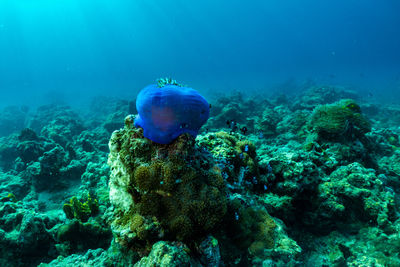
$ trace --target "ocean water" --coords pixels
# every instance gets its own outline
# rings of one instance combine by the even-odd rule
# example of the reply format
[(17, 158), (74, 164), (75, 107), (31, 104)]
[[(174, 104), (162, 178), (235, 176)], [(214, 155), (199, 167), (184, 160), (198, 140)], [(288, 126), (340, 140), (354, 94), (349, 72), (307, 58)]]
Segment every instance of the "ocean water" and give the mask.
[(2, 0), (0, 8), (0, 83), (2, 95), (2, 104), (47, 102), (59, 97), (73, 103), (78, 98), (99, 94), (108, 95), (112, 94), (133, 97), (138, 90), (160, 77), (172, 77), (183, 81), (200, 90), (222, 91), (239, 90), (273, 90), (279, 85), (291, 80), (301, 84), (307, 79), (351, 86), (386, 96), (386, 92), (399, 91), (400, 40), (398, 30), (400, 19), (397, 13), (400, 7), (398, 1), (337, 1), (328, 3), (310, 0), (304, 1), (253, 1), (249, 5), (237, 0), (227, 1), (103, 1)]
[[(400, 266), (400, 15), (400, 2), (394, 0), (284, 1), (274, 0), (232, 1), (216, 0), (191, 1), (177, 0), (0, 0), (0, 266), (166, 266)], [(158, 87), (163, 97), (163, 85), (175, 87), (175, 83), (196, 89), (210, 104), (210, 117), (200, 130), (195, 141), (184, 135), (167, 145), (161, 145), (145, 138), (178, 131), (167, 127), (190, 128), (190, 121), (206, 111), (197, 105), (197, 94), (191, 101), (171, 99), (158, 114), (156, 101), (145, 111), (137, 110), (135, 103), (138, 93), (148, 85), (161, 81), (166, 83)], [(143, 129), (133, 126), (134, 116), (147, 111), (156, 123), (151, 127), (142, 122)], [(187, 109), (175, 106), (190, 102)]]

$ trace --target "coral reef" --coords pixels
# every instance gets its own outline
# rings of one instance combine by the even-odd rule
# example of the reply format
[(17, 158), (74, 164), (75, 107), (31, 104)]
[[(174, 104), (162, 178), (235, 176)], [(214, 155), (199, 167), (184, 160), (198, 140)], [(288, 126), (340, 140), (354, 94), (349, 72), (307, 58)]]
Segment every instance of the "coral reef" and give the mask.
[(48, 263), (40, 263), (39, 267), (54, 267), (75, 266), (102, 266), (106, 267), (117, 266), (124, 266), (122, 265), (118, 265), (113, 261), (114, 259), (110, 257), (104, 249), (99, 248), (97, 249), (89, 249), (84, 255), (78, 254), (73, 254), (67, 257), (60, 256), (56, 259)]
[(54, 232), (56, 242), (57, 240), (56, 249), (60, 254), (65, 256), (70, 254), (88, 250), (88, 249), (101, 248), (106, 248), (110, 245), (112, 234), (109, 228), (96, 221), (84, 222), (84, 223), (74, 218), (72, 221), (66, 224), (59, 226)]
[(1, 238), (0, 245), (0, 265), (5, 266), (26, 266), (29, 264), (37, 264), (51, 257), (50, 251), (54, 250), (55, 243), (53, 238), (47, 228), (52, 225), (48, 218), (34, 213), (28, 205), (23, 205), (22, 201), (16, 201), (16, 198), (9, 197), (7, 198), (3, 198), (0, 204), (0, 234)]
[(400, 259), (398, 256), (400, 237), (398, 227), (400, 221), (396, 221), (395, 226), (396, 232), (386, 233), (377, 227), (369, 227), (363, 228), (354, 235), (347, 232), (332, 231), (329, 235), (319, 237), (311, 236), (301, 237), (305, 240), (303, 246), (307, 252), (304, 256), (304, 265), (327, 266), (338, 266), (342, 265), (351, 266), (398, 266), (400, 263)]
[(293, 104), (293, 108), (296, 109), (310, 110), (314, 109), (317, 105), (321, 105), (330, 104), (338, 101), (342, 99), (359, 99), (358, 95), (355, 91), (342, 87), (326, 85), (324, 86), (317, 85), (313, 85), (304, 91), (298, 98), (294, 100)]
[[(55, 128), (65, 131), (63, 132), (69, 136), (72, 134), (76, 134), (83, 129), (82, 124), (77, 113), (68, 106), (51, 104), (38, 107), (36, 113), (28, 119), (27, 126), (32, 129), (37, 133), (41, 133), (42, 130), (46, 128), (45, 132), (49, 135), (51, 135), (57, 138), (55, 134), (52, 133), (51, 128)], [(61, 134), (59, 138), (64, 138)]]
[(385, 190), (383, 183), (376, 175), (374, 170), (365, 168), (358, 163), (354, 163), (340, 167), (320, 182), (318, 189), (318, 199), (316, 203), (317, 208), (314, 216), (318, 217), (316, 220), (320, 223), (327, 219), (331, 223), (339, 223), (345, 221), (349, 224), (362, 220), (377, 225), (382, 228), (390, 227), (396, 216), (395, 200), (392, 192)]
[(344, 99), (332, 104), (322, 105), (316, 107), (313, 112), (309, 125), (310, 128), (317, 133), (319, 138), (324, 138), (329, 140), (354, 139), (355, 137), (360, 138), (366, 133), (370, 131), (371, 127), (370, 123), (366, 117), (362, 115), (360, 106), (354, 101), (350, 99)]
[[(360, 98), (353, 92), (341, 87), (306, 85), (308, 89), (295, 96), (281, 94), (248, 96), (240, 92), (218, 97), (212, 104), (210, 118), (195, 138), (189, 134), (182, 134), (169, 144), (157, 144), (143, 136), (143, 129), (134, 127), (134, 116), (137, 112), (134, 101), (104, 97), (95, 98), (88, 110), (77, 110), (61, 105), (40, 106), (34, 112), (24, 108), (5, 108), (0, 123), (0, 209), (0, 266), (148, 266), (399, 266), (400, 214), (400, 146), (400, 107)], [(172, 85), (179, 86), (175, 80), (163, 79), (156, 86), (160, 91)]]
[(272, 136), (276, 135), (277, 131), (277, 127), (278, 123), (282, 120), (282, 116), (276, 110), (269, 107), (266, 107), (257, 121), (256, 120), (255, 130), (259, 132), (262, 132), (264, 136)]
[(76, 197), (72, 197), (69, 202), (64, 204), (63, 206), (63, 210), (69, 220), (75, 218), (82, 222), (87, 222), (88, 218), (97, 214), (99, 208), (98, 206), (98, 202), (96, 198), (92, 198), (89, 193), (85, 202), (84, 202)]
[(110, 187), (110, 199), (115, 208), (112, 224), (113, 231), (120, 243), (125, 243), (129, 246), (141, 246), (148, 249), (153, 243), (161, 238), (184, 241), (192, 241), (202, 237), (217, 228), (226, 212), (226, 204), (223, 178), (212, 170), (213, 162), (206, 158), (202, 158), (202, 166), (196, 166), (188, 164), (193, 158), (201, 157), (201, 153), (194, 145), (194, 140), (188, 135), (183, 135), (168, 146), (158, 145), (144, 138), (141, 129), (133, 128), (132, 116), (126, 118), (125, 128), (114, 132), (110, 141), (110, 153), (108, 162), (111, 168)]
[(252, 142), (246, 139), (242, 135), (233, 133), (227, 133), (223, 131), (213, 133), (209, 133), (198, 137), (197, 141), (200, 146), (206, 148), (211, 154), (217, 163), (213, 167), (214, 171), (221, 174), (226, 181), (232, 186), (241, 186), (245, 184), (253, 186), (257, 185), (259, 177), (258, 166), (258, 161), (255, 146)]
[[(75, 112), (64, 106), (51, 105), (38, 108), (36, 114), (27, 114), (25, 125), (29, 125), (33, 128), (22, 128), (19, 132), (15, 132), (8, 136), (2, 137), (0, 143), (0, 207), (1, 211), (0, 230), (2, 237), (0, 256), (2, 266), (29, 266), (54, 259), (59, 255), (67, 255), (80, 251), (85, 251), (89, 248), (108, 247), (111, 241), (111, 233), (104, 221), (106, 206), (109, 206), (108, 193), (107, 189), (109, 170), (105, 163), (106, 161), (108, 136), (101, 127), (89, 130), (85, 129)], [(74, 195), (79, 199), (85, 199), (89, 194), (98, 196), (98, 213), (91, 212), (91, 216), (85, 226), (73, 227), (74, 223), (67, 220), (62, 210), (63, 203)], [(70, 231), (62, 231), (70, 235), (57, 235), (59, 229), (64, 229), (70, 224)], [(89, 219), (81, 213), (80, 218), (84, 221)], [(81, 245), (85, 243), (90, 245)]]
[(178, 267), (182, 266), (183, 267), (187, 266), (187, 267), (191, 266), (190, 262), (190, 258), (188, 254), (185, 250), (185, 248), (178, 247), (173, 244), (169, 244), (164, 241), (159, 241), (153, 245), (152, 249), (150, 253), (147, 257), (144, 257), (138, 262), (134, 265), (135, 267), (158, 266), (167, 266)]
[(263, 97), (253, 97), (249, 98), (245, 97), (242, 93), (237, 91), (227, 96), (222, 96), (216, 99), (215, 103), (212, 103), (212, 108), (210, 109), (211, 115), (204, 128), (209, 129), (215, 131), (219, 131), (227, 127), (227, 120), (233, 120), (239, 124), (247, 127), (250, 131), (254, 131), (255, 124), (258, 119), (260, 110), (257, 109), (257, 107), (266, 107), (273, 108), (273, 104), (271, 103)]
[[(114, 207), (111, 225), (116, 241), (123, 247), (136, 251), (140, 254), (147, 254), (155, 243), (160, 240), (182, 241), (198, 253), (206, 251), (212, 252), (213, 257), (204, 257), (203, 262), (219, 262), (218, 238), (222, 238), (222, 260), (232, 263), (248, 254), (259, 261), (266, 260), (266, 251), (274, 251), (277, 262), (286, 258), (288, 251), (280, 247), (281, 240), (290, 240), (286, 235), (281, 223), (277, 223), (262, 206), (255, 208), (239, 197), (227, 197), (247, 184), (257, 184), (258, 168), (254, 144), (238, 135), (220, 132), (199, 137), (197, 142), (189, 135), (182, 135), (170, 145), (158, 145), (144, 138), (141, 130), (133, 127), (133, 116), (129, 115), (125, 120), (125, 128), (114, 132), (109, 143), (111, 153), (108, 162), (111, 168), (110, 187), (110, 200)], [(225, 170), (232, 164), (230, 177), (222, 177)], [(214, 242), (212, 238), (206, 236), (211, 233), (217, 236)], [(242, 168), (248, 168), (248, 176), (242, 173)], [(294, 254), (288, 262), (296, 262)], [(253, 199), (247, 201), (254, 204), (259, 202)], [(290, 247), (297, 246), (292, 239)], [(232, 186), (226, 188), (226, 182)], [(207, 246), (204, 240), (210, 240)], [(300, 248), (290, 248), (296, 250)]]

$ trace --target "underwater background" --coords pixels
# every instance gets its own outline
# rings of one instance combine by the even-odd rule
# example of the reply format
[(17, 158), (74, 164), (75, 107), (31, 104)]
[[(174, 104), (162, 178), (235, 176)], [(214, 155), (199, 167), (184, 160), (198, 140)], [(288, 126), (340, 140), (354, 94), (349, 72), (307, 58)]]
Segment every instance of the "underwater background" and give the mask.
[(392, 0), (304, 1), (229, 1), (85, 0), (0, 0), (0, 266), (400, 266), (400, 15), (400, 2)]
[(0, 8), (0, 82), (2, 93), (1, 105), (18, 102), (26, 103), (67, 100), (74, 103), (78, 98), (101, 94), (134, 97), (138, 90), (159, 77), (174, 77), (189, 83), (194, 87), (204, 91), (263, 90), (268, 92), (289, 81), (300, 85), (308, 80), (349, 85), (387, 98), (390, 91), (399, 91), (399, 31), (400, 19), (397, 15), (400, 5), (397, 1), (386, 0), (379, 3), (372, 0), (323, 2), (310, 0), (302, 1), (266, 1), (256, 0), (247, 5), (240, 0), (226, 1), (126, 1), (100, 1), (2, 0)]

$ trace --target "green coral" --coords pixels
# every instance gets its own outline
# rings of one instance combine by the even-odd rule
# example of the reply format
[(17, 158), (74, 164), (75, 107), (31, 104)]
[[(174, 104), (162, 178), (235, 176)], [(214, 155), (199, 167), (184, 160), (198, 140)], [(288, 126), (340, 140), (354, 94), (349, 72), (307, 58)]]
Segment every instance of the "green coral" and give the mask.
[(270, 107), (266, 107), (263, 112), (261, 116), (257, 119), (256, 123), (255, 128), (257, 132), (261, 132), (266, 136), (271, 136), (276, 134), (276, 129), (278, 122), (282, 119), (279, 113), (274, 110), (274, 109)]
[(350, 220), (354, 221), (358, 220), (362, 221), (371, 222), (382, 227), (390, 226), (395, 217), (395, 202), (394, 195), (391, 191), (386, 191), (382, 181), (377, 177), (372, 169), (367, 169), (358, 163), (352, 163), (347, 166), (343, 166), (334, 171), (329, 177), (325, 178), (318, 188), (319, 195), (318, 214), (320, 214), (320, 219), (327, 219), (332, 220), (334, 217), (336, 222)]
[(228, 164), (223, 164), (222, 169), (220, 168), (219, 172), (226, 172), (230, 178), (236, 180), (236, 181), (244, 179), (253, 179), (253, 177), (259, 177), (259, 172), (256, 148), (254, 144), (237, 133), (229, 133), (222, 131), (214, 133), (209, 133), (203, 136), (198, 136), (197, 140), (200, 146), (207, 148), (216, 159), (222, 162), (228, 162), (232, 164), (233, 168), (229, 168)]
[(99, 207), (97, 199), (93, 198), (89, 193), (85, 202), (84, 202), (80, 200), (76, 197), (75, 196), (71, 198), (69, 202), (65, 203), (63, 206), (63, 210), (69, 220), (75, 218), (82, 222), (87, 222), (90, 217), (95, 215), (98, 211)]
[(261, 257), (265, 249), (272, 249), (275, 244), (276, 231), (277, 225), (270, 215), (262, 208), (258, 207), (245, 207), (237, 199), (231, 202), (230, 211), (235, 219), (235, 220), (230, 223), (228, 230), (233, 237), (233, 240), (241, 250), (249, 250), (250, 254)]
[(290, 239), (285, 232), (283, 223), (271, 217), (264, 207), (260, 205), (250, 197), (248, 198), (241, 195), (232, 195), (230, 199), (226, 221), (221, 235), (217, 236), (221, 249), (221, 255), (227, 266), (263, 266), (262, 262), (271, 260), (276, 262), (280, 262), (279, 266), (295, 266), (296, 258), (300, 255), (301, 249), (294, 240)]
[(343, 138), (348, 139), (353, 135), (360, 137), (371, 130), (370, 122), (367, 119), (361, 112), (361, 107), (353, 100), (349, 99), (345, 99), (334, 103), (326, 105), (320, 105), (315, 108), (312, 114), (309, 126), (312, 130), (318, 133), (318, 137), (331, 140), (339, 140)]
[[(348, 231), (332, 231), (330, 234), (322, 236), (310, 236), (305, 238), (309, 241), (304, 246), (307, 250), (309, 255), (305, 259), (304, 266), (375, 266), (379, 267), (388, 266), (400, 266), (400, 260), (398, 253), (400, 250), (400, 235), (398, 231), (388, 233), (377, 227), (363, 227), (358, 231), (350, 235)], [(395, 228), (399, 229), (400, 221), (395, 222)]]

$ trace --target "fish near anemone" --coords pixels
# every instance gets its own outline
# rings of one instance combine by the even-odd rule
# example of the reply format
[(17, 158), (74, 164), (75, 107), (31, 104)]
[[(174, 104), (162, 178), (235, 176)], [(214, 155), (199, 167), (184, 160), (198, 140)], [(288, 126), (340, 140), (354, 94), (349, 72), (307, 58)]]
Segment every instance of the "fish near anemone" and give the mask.
[(161, 87), (155, 84), (146, 87), (139, 92), (136, 102), (136, 106), (138, 113), (135, 119), (135, 127), (142, 127), (144, 136), (156, 143), (163, 144), (168, 144), (182, 134), (188, 133), (194, 137), (196, 137), (200, 128), (209, 119), (209, 105), (206, 99), (202, 96), (194, 89), (173, 84), (166, 84)]

